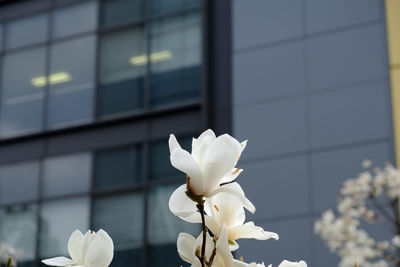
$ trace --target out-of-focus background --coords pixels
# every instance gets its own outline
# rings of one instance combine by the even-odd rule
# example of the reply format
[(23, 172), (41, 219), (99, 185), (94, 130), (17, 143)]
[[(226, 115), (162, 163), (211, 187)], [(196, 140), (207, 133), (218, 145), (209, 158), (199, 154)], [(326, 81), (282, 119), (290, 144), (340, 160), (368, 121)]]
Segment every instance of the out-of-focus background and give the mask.
[(0, 242), (6, 242), (21, 251), (19, 266), (40, 266), (40, 259), (67, 254), (66, 242), (72, 231), (104, 228), (114, 239), (116, 251), (112, 266), (183, 266), (176, 252), (176, 239), (179, 232), (199, 233), (199, 227), (180, 221), (168, 212), (167, 204), (171, 192), (185, 181), (184, 175), (170, 167), (167, 137), (173, 132), (185, 148), (190, 150), (191, 138), (210, 127), (219, 134), (228, 132), (240, 140), (250, 139), (238, 166), (246, 171), (237, 179), (258, 209), (255, 215), (248, 214), (248, 219), (281, 236), (279, 241), (241, 241), (236, 257), (243, 256), (246, 262), (254, 261), (277, 264), (283, 259), (295, 260), (304, 259), (312, 266), (337, 266), (338, 258), (330, 254), (319, 237), (313, 234), (313, 223), (323, 210), (334, 207), (341, 182), (361, 172), (361, 160), (370, 159), (377, 165), (395, 161), (395, 137), (399, 138), (399, 84), (400, 44), (396, 33), (400, 28), (398, 0), (46, 0), (0, 0)]

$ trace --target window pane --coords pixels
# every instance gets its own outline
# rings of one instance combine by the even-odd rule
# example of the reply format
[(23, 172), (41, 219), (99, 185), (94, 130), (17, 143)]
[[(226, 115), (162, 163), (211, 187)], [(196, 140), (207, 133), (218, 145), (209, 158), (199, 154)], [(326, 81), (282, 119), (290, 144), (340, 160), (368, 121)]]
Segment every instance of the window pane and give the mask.
[(193, 13), (188, 15), (172, 18), (174, 19), (162, 20), (154, 23), (151, 28), (151, 53), (150, 57), (151, 65), (151, 106), (157, 106), (182, 101), (195, 100), (200, 97), (201, 79), (201, 49), (202, 45), (201, 38), (201, 17), (198, 13)]
[[(170, 178), (182, 176), (184, 182), (184, 174), (173, 167), (170, 162), (170, 153), (168, 144), (168, 140), (162, 140), (151, 143), (149, 147), (149, 156), (150, 160), (149, 165), (150, 166), (149, 171), (149, 178), (150, 180)], [(191, 138), (187, 137), (179, 138), (178, 136), (178, 140), (182, 148), (188, 151), (191, 151)]]
[(196, 7), (200, 6), (201, 1), (199, 0), (152, 0), (151, 9), (152, 7), (152, 13), (158, 14), (168, 12), (175, 11), (180, 9), (184, 9)]
[(93, 91), (95, 86), (94, 82), (95, 72), (95, 37), (90, 36), (67, 42), (56, 44), (51, 48), (51, 57), (50, 74), (48, 80), (50, 87), (48, 117), (48, 124), (50, 128), (60, 127), (67, 125), (76, 124), (93, 121)]
[(39, 163), (35, 161), (36, 162), (28, 162), (5, 166), (0, 167), (0, 203), (4, 204), (27, 201), (33, 200), (38, 197), (38, 189)]
[(140, 249), (142, 244), (143, 236), (143, 194), (139, 193), (134, 193), (115, 196), (100, 197), (94, 200), (93, 215), (93, 224), (95, 229), (102, 228), (109, 233), (114, 242), (116, 252), (115, 259), (111, 265), (115, 267), (118, 266), (140, 266)]
[(144, 0), (103, 0), (101, 3), (101, 27), (108, 27), (131, 22), (142, 18), (144, 14)]
[(106, 35), (101, 38), (100, 57), (100, 74), (99, 105), (99, 112), (100, 116), (137, 109), (143, 107), (143, 97), (144, 79), (146, 66), (145, 47), (145, 36), (142, 28), (136, 28), (134, 29), (126, 30)]
[(44, 92), (43, 89), (45, 85), (45, 48), (30, 50), (13, 54), (8, 54), (4, 57), (2, 87), (1, 120), (1, 132), (2, 136), (9, 136), (38, 131), (42, 128), (42, 117)]
[[(37, 207), (33, 205), (25, 205), (21, 206), (16, 206), (4, 209), (0, 209), (0, 240), (7, 243), (19, 251), (22, 255), (17, 259), (22, 262), (34, 260), (35, 259), (36, 243), (36, 234), (38, 230), (37, 223)], [(17, 266), (20, 266), (19, 261)]]
[(64, 255), (68, 256), (67, 243), (70, 236), (74, 230), (79, 229), (83, 234), (89, 229), (89, 221), (90, 211), (89, 204), (90, 202), (88, 197), (77, 198), (43, 203), (41, 210), (40, 253), (40, 258)]
[(99, 152), (96, 154), (95, 163), (95, 180), (94, 184), (96, 189), (104, 189), (132, 185), (142, 182), (142, 151), (140, 147), (136, 146), (137, 147), (131, 147)]
[(6, 48), (10, 49), (33, 44), (44, 42), (47, 40), (48, 31), (47, 30), (48, 18), (47, 14), (40, 14), (42, 15), (37, 15), (26, 18), (16, 20), (11, 22), (7, 25)]
[(181, 266), (184, 262), (181, 260), (176, 252), (176, 241), (180, 232), (185, 232), (197, 237), (201, 230), (198, 224), (193, 224), (183, 221), (171, 213), (168, 207), (168, 202), (170, 197), (174, 190), (180, 186), (180, 184), (175, 185), (159, 186), (152, 188), (149, 194), (149, 198), (148, 219), (149, 223), (148, 230), (149, 254), (148, 256), (152, 266)]
[(75, 154), (66, 156), (62, 156), (45, 159), (44, 164), (43, 193), (44, 197), (58, 196), (67, 194), (88, 192), (90, 188), (90, 183), (92, 162), (91, 153), (82, 153), (80, 154)]
[(3, 49), (3, 25), (0, 24), (0, 53)]
[(53, 29), (52, 38), (58, 38), (68, 36), (84, 32), (96, 30), (97, 16), (97, 2), (88, 2), (83, 4), (75, 5), (70, 7), (64, 8), (59, 9), (54, 12), (53, 21)]

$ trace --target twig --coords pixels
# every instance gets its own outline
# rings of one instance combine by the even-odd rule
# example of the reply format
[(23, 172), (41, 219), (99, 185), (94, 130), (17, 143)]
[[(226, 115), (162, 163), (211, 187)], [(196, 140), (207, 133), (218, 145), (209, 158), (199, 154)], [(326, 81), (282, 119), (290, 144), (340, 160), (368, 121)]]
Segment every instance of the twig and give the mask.
[(207, 230), (206, 226), (205, 221), (204, 200), (202, 200), (198, 202), (197, 207), (199, 209), (201, 216), (202, 222), (202, 226), (203, 238), (201, 252), (200, 258), (201, 264), (202, 267), (205, 267), (205, 259), (206, 241)]

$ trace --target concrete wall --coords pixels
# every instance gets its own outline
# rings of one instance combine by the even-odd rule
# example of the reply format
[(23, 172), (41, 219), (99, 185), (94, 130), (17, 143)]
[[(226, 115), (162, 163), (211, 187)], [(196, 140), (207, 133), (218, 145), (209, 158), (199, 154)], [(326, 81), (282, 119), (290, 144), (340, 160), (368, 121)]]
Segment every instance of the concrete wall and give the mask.
[(241, 241), (238, 256), (243, 255), (245, 262), (262, 261), (276, 265), (284, 258), (291, 260), (304, 259), (309, 262), (309, 266), (337, 266), (338, 258), (330, 254), (319, 237), (313, 234), (313, 223), (323, 210), (335, 207), (337, 193), (343, 181), (356, 175), (361, 169), (362, 159), (370, 159), (379, 165), (388, 160), (394, 162), (393, 145), (384, 2), (378, 0), (232, 0), (233, 62), (232, 70), (233, 88), (233, 134), (240, 139), (250, 139), (239, 165), (246, 170), (239, 179), (248, 196), (258, 208), (256, 214), (247, 216), (267, 230), (276, 231), (281, 237), (279, 241)]

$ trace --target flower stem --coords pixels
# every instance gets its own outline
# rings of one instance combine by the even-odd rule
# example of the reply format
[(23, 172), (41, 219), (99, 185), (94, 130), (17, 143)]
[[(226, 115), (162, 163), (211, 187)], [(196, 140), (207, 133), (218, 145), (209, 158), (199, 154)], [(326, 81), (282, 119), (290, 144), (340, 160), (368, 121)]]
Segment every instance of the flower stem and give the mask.
[(201, 215), (202, 225), (202, 230), (203, 236), (201, 252), (200, 258), (201, 264), (202, 267), (205, 267), (205, 261), (206, 263), (205, 257), (206, 243), (207, 227), (206, 229), (205, 219), (204, 200), (202, 200), (198, 202), (197, 207), (199, 210)]
[(11, 267), (12, 265), (12, 259), (11, 256), (8, 260), (7, 265), (7, 267)]

